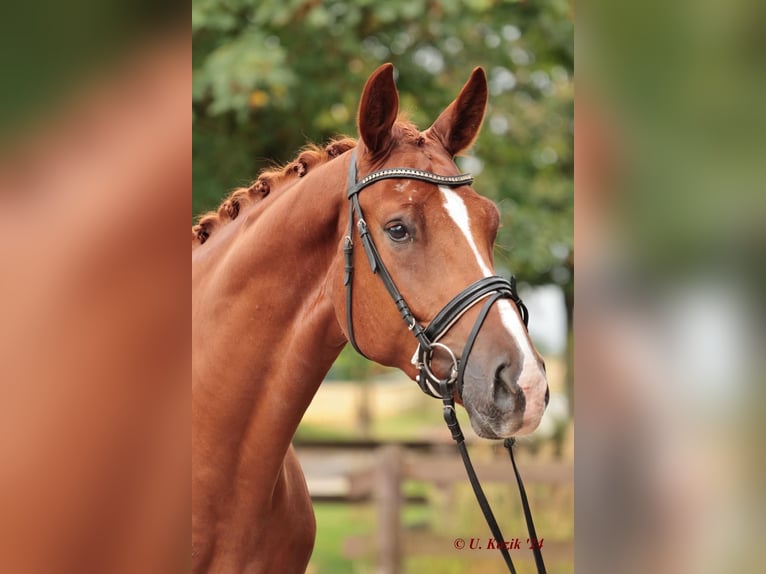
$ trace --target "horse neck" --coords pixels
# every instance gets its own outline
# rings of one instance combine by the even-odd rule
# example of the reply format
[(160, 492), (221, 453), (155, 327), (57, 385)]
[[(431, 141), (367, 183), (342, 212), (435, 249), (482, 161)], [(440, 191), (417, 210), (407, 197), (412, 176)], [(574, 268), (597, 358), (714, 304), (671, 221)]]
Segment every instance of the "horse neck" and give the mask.
[(345, 171), (348, 161), (336, 160), (314, 170), (281, 194), (265, 199), (274, 203), (259, 213), (256, 205), (236, 219), (216, 243), (211, 235), (211, 254), (204, 254), (205, 244), (193, 259), (193, 415), (196, 433), (205, 434), (211, 457), (228, 457), (221, 445), (230, 445), (228, 456), (243, 461), (243, 451), (252, 448), (258, 472), (278, 467), (302, 416), (328, 369), (346, 343), (328, 293), (335, 274), (342, 273), (338, 256), (345, 220)]

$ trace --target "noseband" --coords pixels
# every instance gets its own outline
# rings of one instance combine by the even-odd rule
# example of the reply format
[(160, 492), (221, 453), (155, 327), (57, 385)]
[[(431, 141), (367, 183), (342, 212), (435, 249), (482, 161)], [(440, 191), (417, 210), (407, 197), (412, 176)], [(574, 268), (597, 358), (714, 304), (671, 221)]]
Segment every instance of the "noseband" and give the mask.
[[(445, 176), (410, 168), (389, 168), (373, 172), (357, 182), (356, 150), (353, 150), (348, 174), (349, 222), (348, 232), (344, 240), (346, 301), (348, 337), (355, 350), (364, 356), (355, 339), (352, 314), (354, 222), (373, 273), (379, 276), (398, 309), (403, 320), (418, 342), (418, 347), (413, 359), (420, 373), (416, 379), (422, 391), (432, 397), (442, 399), (452, 395), (455, 390), (462, 396), (463, 378), (469, 355), (481, 327), (493, 304), (504, 297), (510, 299), (516, 304), (526, 327), (528, 320), (528, 311), (516, 291), (515, 278), (507, 279), (497, 276), (484, 277), (470, 285), (450, 300), (426, 327), (417, 320), (393, 280), (381, 258), (370, 233), (359, 202), (359, 193), (373, 183), (387, 179), (412, 179), (449, 187), (458, 187), (471, 184), (474, 178), (469, 174)], [(487, 300), (470, 334), (460, 357), (439, 341), (468, 310), (484, 299)], [(435, 348), (444, 349), (453, 362), (448, 377), (440, 378), (432, 371), (431, 364)]]
[[(371, 236), (359, 202), (359, 193), (373, 183), (387, 179), (413, 179), (441, 186), (458, 187), (471, 184), (474, 178), (469, 174), (445, 176), (411, 168), (389, 168), (373, 172), (357, 181), (356, 148), (352, 152), (348, 176), (347, 193), (349, 201), (349, 217), (348, 232), (344, 239), (344, 251), (346, 299), (346, 314), (348, 338), (356, 351), (366, 357), (355, 340), (352, 314), (354, 226), (355, 220), (358, 233), (372, 272), (380, 277), (406, 325), (418, 341), (418, 347), (413, 359), (419, 371), (416, 381), (425, 394), (443, 400), (445, 421), (457, 444), (478, 502), (510, 572), (516, 574), (509, 552), (503, 543), (504, 539), (471, 463), (457, 418), (453, 398), (455, 391), (461, 398), (466, 364), (474, 343), (483, 324), (493, 305), (500, 299), (511, 299), (517, 307), (525, 326), (528, 322), (528, 310), (516, 292), (515, 277), (509, 280), (499, 276), (485, 277), (468, 286), (450, 300), (426, 327), (416, 319), (383, 262)], [(482, 300), (486, 300), (467, 339), (463, 351), (459, 357), (448, 347), (439, 341), (466, 312)], [(538, 573), (546, 573), (526, 494), (513, 454), (514, 439), (506, 439), (504, 445), (508, 449), (519, 489)], [(431, 364), (436, 348), (445, 350), (452, 362), (449, 374), (442, 379), (434, 373)]]

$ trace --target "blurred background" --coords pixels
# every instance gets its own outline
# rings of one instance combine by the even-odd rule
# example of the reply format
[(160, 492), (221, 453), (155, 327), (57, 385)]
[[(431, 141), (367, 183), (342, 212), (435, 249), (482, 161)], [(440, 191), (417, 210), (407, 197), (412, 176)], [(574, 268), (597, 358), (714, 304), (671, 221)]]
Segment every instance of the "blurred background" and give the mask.
[(627, 3), (600, 1), (578, 4), (576, 122), (577, 366), (576, 571), (592, 574), (766, 572), (764, 507), (764, 255), (766, 124), (766, 68), (763, 32), (766, 20), (763, 2), (684, 1)]
[[(395, 64), (402, 111), (424, 130), (456, 95), (474, 67), (484, 66), (490, 83), (489, 106), (482, 133), (470, 154), (457, 160), (461, 168), (476, 175), (475, 190), (499, 203), (503, 224), (495, 251), (498, 273), (518, 276), (521, 294), (531, 311), (530, 332), (548, 367), (553, 399), (539, 431), (517, 445), (550, 573), (573, 572), (572, 403), (573, 209), (573, 24), (571, 6), (567, 1), (518, 2), (397, 0), (385, 1), (312, 1), (195, 0), (192, 4), (193, 52), (193, 215), (215, 208), (231, 189), (251, 183), (262, 168), (290, 161), (307, 141), (320, 143), (340, 133), (356, 137), (356, 112), (363, 83), (375, 68), (386, 61)], [(309, 571), (316, 574), (383, 572), (503, 572), (505, 567), (498, 552), (455, 549), (455, 538), (486, 540), (489, 534), (441, 415), (441, 404), (429, 398), (400, 373), (371, 364), (347, 348), (336, 362), (299, 428), (295, 442), (313, 495), (318, 525), (317, 542)], [(507, 454), (498, 447), (475, 437), (463, 411), (460, 418), (507, 540), (518, 537), (525, 548), (526, 532)], [(380, 521), (378, 509), (395, 505), (400, 515), (398, 533)], [(401, 543), (397, 556), (380, 556), (377, 548), (393, 535)], [(513, 551), (525, 572), (534, 566), (528, 549)], [(381, 494), (380, 482), (393, 481), (402, 498)]]
[(191, 181), (191, 124), (188, 110), (191, 81), (191, 57), (188, 4), (78, 1), (5, 3), (0, 6), (0, 60), (3, 72), (0, 93), (0, 225), (6, 237), (0, 248), (0, 571), (25, 573), (172, 572), (189, 570), (188, 537), (190, 506), (190, 347), (188, 235)]
[[(142, 551), (131, 536), (117, 562), (127, 572), (184, 570), (184, 565), (162, 568), (146, 554), (155, 546), (185, 548), (185, 537), (167, 546), (161, 536), (188, 528), (188, 437), (188, 300), (188, 217), (213, 206), (231, 189), (252, 180), (263, 166), (292, 158), (301, 145), (343, 132), (352, 134), (358, 95), (365, 77), (382, 61), (396, 63), (404, 107), (422, 127), (452, 98), (475, 65), (486, 66), (493, 89), (483, 135), (462, 167), (477, 174), (476, 190), (499, 201), (505, 218), (497, 262), (518, 275), (533, 309), (531, 329), (550, 366), (559, 417), (518, 448), (551, 571), (572, 572), (571, 407), (571, 256), (572, 2), (458, 2), (192, 2), (193, 63), (189, 53), (188, 5), (164, 12), (157, 3), (79, 1), (4, 3), (0, 17), (3, 87), (0, 93), (0, 214), (5, 239), (0, 245), (1, 481), (2, 571), (55, 571), (116, 571), (93, 554), (91, 532), (71, 544), (103, 473), (148, 478), (156, 487), (145, 508), (178, 496), (183, 525), (169, 524), (150, 512)], [(766, 87), (763, 4), (748, 0), (621, 3), (595, 0), (578, 5), (576, 122), (577, 350), (576, 571), (590, 574), (764, 572), (764, 490), (764, 266)], [(466, 557), (450, 549), (455, 537), (483, 537), (487, 530), (459, 471), (443, 465), (456, 459), (438, 419), (438, 406), (393, 376), (344, 354), (297, 437), (316, 495), (320, 534), (313, 572), (371, 571), (375, 564), (376, 511), (369, 485), (380, 465), (376, 446), (394, 442), (406, 470), (402, 531), (411, 542), (403, 566), (415, 572), (501, 571), (496, 558)], [(488, 480), (507, 537), (523, 536), (514, 490)], [(176, 467), (162, 478), (114, 444), (127, 440), (141, 457), (150, 445)], [(161, 408), (147, 425), (146, 405), (161, 380), (175, 383), (163, 401), (178, 407), (174, 423)], [(493, 478), (498, 457), (492, 447), (472, 442), (482, 476)], [(115, 545), (119, 528), (102, 528), (103, 505), (89, 521)], [(156, 441), (158, 423), (179, 430), (174, 440)], [(137, 507), (118, 481), (119, 500), (132, 510)], [(192, 123), (194, 164), (191, 168), (188, 124)], [(193, 121), (185, 111), (192, 91)], [(461, 478), (433, 481), (433, 473)]]

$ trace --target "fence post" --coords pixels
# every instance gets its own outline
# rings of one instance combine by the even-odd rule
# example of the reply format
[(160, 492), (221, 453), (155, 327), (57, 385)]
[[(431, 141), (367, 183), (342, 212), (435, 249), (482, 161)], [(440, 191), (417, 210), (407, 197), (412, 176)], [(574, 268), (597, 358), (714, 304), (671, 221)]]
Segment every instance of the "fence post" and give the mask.
[(402, 543), (400, 533), (402, 499), (401, 486), (403, 470), (403, 453), (402, 448), (396, 445), (389, 445), (380, 449), (375, 482), (375, 492), (377, 512), (377, 574), (399, 574), (402, 566)]

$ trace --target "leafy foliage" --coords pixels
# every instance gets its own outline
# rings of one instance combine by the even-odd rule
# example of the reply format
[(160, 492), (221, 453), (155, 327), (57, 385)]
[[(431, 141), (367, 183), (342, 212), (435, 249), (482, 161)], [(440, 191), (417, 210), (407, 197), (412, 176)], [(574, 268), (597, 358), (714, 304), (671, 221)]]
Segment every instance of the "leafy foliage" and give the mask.
[(455, 95), (475, 65), (484, 65), (489, 77), (491, 94), (486, 126), (471, 156), (463, 161), (464, 168), (481, 173), (475, 188), (501, 204), (504, 227), (499, 238), (498, 263), (532, 283), (571, 282), (566, 267), (572, 245), (573, 29), (569, 4), (561, 0), (534, 2), (392, 0), (385, 2), (359, 0), (355, 2), (299, 0), (271, 1), (241, 0), (194, 0), (192, 15), (194, 35), (194, 100), (195, 210), (211, 208), (228, 189), (248, 181), (270, 160), (288, 161), (307, 140), (321, 141), (339, 133), (355, 134), (355, 112), (361, 87), (371, 70), (387, 60), (396, 64), (403, 107), (417, 124), (426, 127)]

